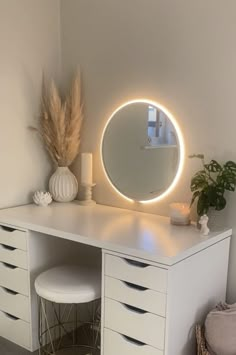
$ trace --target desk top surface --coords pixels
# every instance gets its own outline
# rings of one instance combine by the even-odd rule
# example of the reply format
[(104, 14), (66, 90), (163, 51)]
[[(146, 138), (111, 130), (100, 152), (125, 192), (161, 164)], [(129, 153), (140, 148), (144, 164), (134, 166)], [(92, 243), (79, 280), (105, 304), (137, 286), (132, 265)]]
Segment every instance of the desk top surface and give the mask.
[(74, 202), (72, 203), (54, 203), (46, 207), (39, 207), (35, 205), (27, 205), (0, 210), (0, 223), (47, 234), (89, 245), (109, 250), (114, 252), (118, 252), (166, 265), (172, 265), (228, 237), (232, 235), (232, 229), (211, 232), (207, 237), (202, 236), (195, 225), (187, 226), (174, 226), (170, 224), (169, 218), (140, 212), (100, 205), (90, 206), (83, 207)]

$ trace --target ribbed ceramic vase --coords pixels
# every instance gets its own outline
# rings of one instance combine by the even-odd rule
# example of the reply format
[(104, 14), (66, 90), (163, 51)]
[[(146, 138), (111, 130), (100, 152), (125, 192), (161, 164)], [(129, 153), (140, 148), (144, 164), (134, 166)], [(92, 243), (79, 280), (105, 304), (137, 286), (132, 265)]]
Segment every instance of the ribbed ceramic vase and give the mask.
[(55, 172), (51, 177), (49, 181), (49, 190), (54, 200), (58, 202), (68, 202), (73, 200), (76, 198), (78, 191), (78, 183), (76, 178), (72, 172), (70, 171), (68, 167), (58, 167)]

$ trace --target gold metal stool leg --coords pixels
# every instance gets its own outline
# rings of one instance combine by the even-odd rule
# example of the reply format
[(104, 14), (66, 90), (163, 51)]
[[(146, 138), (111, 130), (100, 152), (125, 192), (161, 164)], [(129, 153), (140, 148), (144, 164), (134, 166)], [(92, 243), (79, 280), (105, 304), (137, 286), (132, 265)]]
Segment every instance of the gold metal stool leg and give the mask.
[[(100, 300), (94, 301), (90, 303), (91, 311), (90, 317), (91, 321), (80, 322), (78, 315), (78, 305), (74, 304), (57, 304), (38, 297), (39, 317), (38, 329), (39, 349), (39, 355), (57, 355), (59, 350), (73, 348), (83, 348), (88, 350), (90, 355), (98, 355), (100, 347), (100, 324), (101, 320), (100, 313)], [(78, 344), (78, 331), (82, 331), (84, 332), (87, 341), (83, 344)]]

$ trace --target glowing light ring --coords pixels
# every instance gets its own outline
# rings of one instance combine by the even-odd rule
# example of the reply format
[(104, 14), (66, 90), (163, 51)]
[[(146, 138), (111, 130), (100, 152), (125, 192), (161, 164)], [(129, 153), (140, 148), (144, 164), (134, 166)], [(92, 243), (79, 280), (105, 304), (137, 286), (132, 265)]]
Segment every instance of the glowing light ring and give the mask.
[[(178, 182), (182, 173), (184, 164), (184, 155), (185, 153), (184, 142), (181, 130), (176, 120), (172, 114), (163, 106), (155, 101), (144, 99), (137, 99), (126, 102), (118, 107), (111, 115), (107, 121), (103, 130), (101, 140), (100, 149), (100, 153), (103, 170), (106, 177), (108, 181), (117, 194), (121, 195), (125, 199), (131, 202), (138, 202), (144, 204), (156, 202), (162, 199), (168, 195), (174, 189)], [(140, 201), (132, 199), (128, 197), (118, 190), (116, 186), (113, 184), (108, 175), (104, 164), (102, 151), (103, 141), (106, 129), (112, 119), (118, 111), (129, 105), (134, 103), (145, 103), (156, 107), (165, 113), (166, 115), (171, 121), (177, 133), (177, 138), (179, 146), (179, 155), (178, 168), (175, 176), (172, 182), (168, 188), (164, 192), (158, 196), (148, 200)]]

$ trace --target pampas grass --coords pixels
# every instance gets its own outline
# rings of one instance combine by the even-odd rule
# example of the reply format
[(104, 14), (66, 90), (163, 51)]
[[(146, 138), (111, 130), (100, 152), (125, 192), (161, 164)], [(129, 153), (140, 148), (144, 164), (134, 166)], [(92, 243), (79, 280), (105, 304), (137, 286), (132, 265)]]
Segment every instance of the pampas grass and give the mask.
[(36, 129), (42, 137), (45, 143), (47, 151), (55, 164), (61, 167), (69, 167), (79, 153), (81, 128), (83, 120), (83, 113), (81, 99), (81, 82), (80, 75), (78, 72), (72, 84), (71, 90), (65, 100), (63, 101), (53, 80), (48, 89), (44, 79), (43, 78), (40, 123), (40, 128)]

